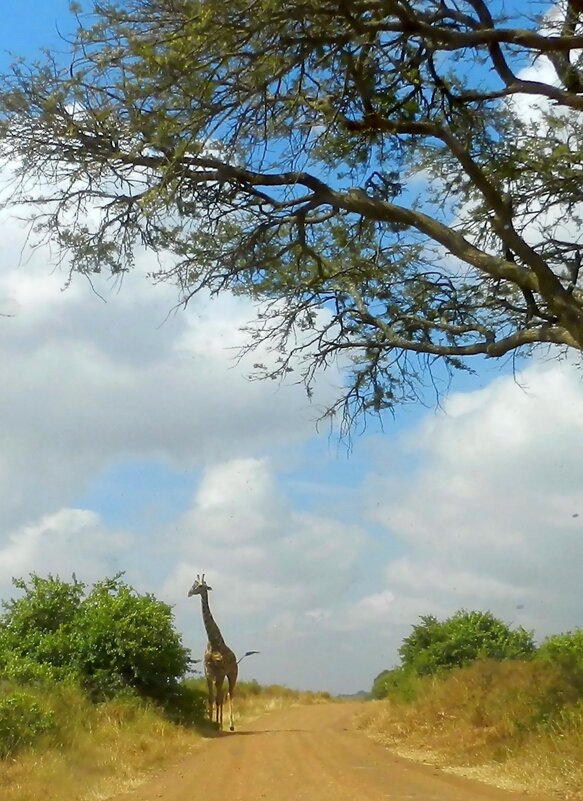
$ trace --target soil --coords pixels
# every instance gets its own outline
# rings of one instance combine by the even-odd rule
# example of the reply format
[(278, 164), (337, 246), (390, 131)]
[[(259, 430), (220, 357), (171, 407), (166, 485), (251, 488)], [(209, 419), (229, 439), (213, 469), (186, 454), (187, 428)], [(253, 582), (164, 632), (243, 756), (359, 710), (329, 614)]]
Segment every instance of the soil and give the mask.
[[(199, 799), (222, 801), (370, 801), (516, 801), (525, 794), (513, 793), (443, 772), (433, 766), (421, 764), (396, 756), (355, 729), (352, 722), (354, 715), (362, 710), (362, 704), (338, 703), (293, 708), (271, 713), (233, 733), (223, 732), (207, 740), (199, 749), (147, 783), (109, 801), (193, 801)], [(527, 796), (532, 801), (549, 801), (541, 796)]]

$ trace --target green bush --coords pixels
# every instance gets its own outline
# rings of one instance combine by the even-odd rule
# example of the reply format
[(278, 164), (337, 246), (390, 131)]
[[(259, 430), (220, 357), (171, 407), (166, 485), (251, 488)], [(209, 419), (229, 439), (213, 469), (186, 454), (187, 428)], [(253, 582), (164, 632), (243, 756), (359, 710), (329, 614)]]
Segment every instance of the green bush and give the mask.
[(399, 667), (382, 671), (375, 679), (372, 686), (371, 693), (372, 697), (378, 700), (389, 697), (399, 701), (410, 702), (416, 698), (417, 692), (417, 677), (409, 670)]
[(532, 634), (521, 627), (514, 630), (488, 612), (460, 610), (448, 619), (440, 621), (433, 616), (423, 616), (420, 623), (414, 626), (411, 634), (404, 639), (399, 651), (402, 667), (418, 675), (431, 675), (455, 667), (460, 667), (470, 664), (478, 659), (489, 659), (500, 660), (530, 657), (536, 651)]
[(23, 684), (40, 684), (62, 682), (71, 671), (66, 669), (58, 668), (50, 664), (37, 661), (31, 656), (15, 652), (7, 653), (2, 649), (2, 653), (0, 653), (1, 669), (3, 679)]
[(382, 671), (381, 673), (376, 676), (372, 684), (371, 693), (372, 698), (378, 700), (384, 698), (388, 695), (388, 687), (390, 675), (393, 671), (387, 669)]
[(553, 635), (546, 638), (539, 648), (538, 657), (559, 666), (568, 680), (579, 692), (583, 695), (583, 629), (578, 629), (571, 632)]
[(264, 692), (264, 688), (254, 679), (250, 681), (244, 682), (238, 682), (236, 689), (237, 696), (241, 698), (242, 697), (253, 696), (258, 696)]
[(32, 574), (28, 583), (22, 579), (13, 579), (13, 585), (24, 593), (23, 597), (1, 602), (4, 612), (0, 618), (0, 666), (5, 670), (10, 663), (18, 671), (18, 658), (23, 658), (30, 668), (32, 662), (52, 668), (51, 677), (57, 677), (71, 669), (74, 655), (71, 634), (84, 592), (84, 585), (76, 580), (69, 584), (51, 576), (46, 579)]
[(123, 690), (131, 690), (160, 701), (174, 689), (190, 664), (189, 651), (183, 647), (180, 636), (174, 629), (171, 608), (149, 594), (142, 596), (122, 581), (120, 575), (96, 583), (88, 593), (84, 584), (75, 580), (71, 584), (54, 577), (43, 578), (33, 574), (28, 582), (22, 579), (14, 580), (15, 586), (23, 592), (23, 596), (3, 603), (4, 612), (0, 619), (0, 669), (5, 675), (19, 680), (36, 681), (72, 678), (77, 680), (98, 698)]
[(0, 697), (0, 757), (5, 758), (13, 755), (24, 748), (31, 745), (42, 736), (54, 728), (54, 715), (52, 710), (43, 708), (34, 697), (23, 691), (13, 691)]
[(197, 685), (187, 681), (181, 683), (168, 692), (163, 704), (165, 712), (169, 719), (184, 726), (190, 726), (199, 724), (206, 720), (207, 702), (207, 686)]
[(150, 595), (140, 595), (116, 578), (96, 584), (91, 592), (81, 603), (74, 627), (76, 662), (79, 673), (91, 687), (98, 691), (131, 687), (141, 694), (155, 698), (163, 698), (168, 691), (175, 687), (177, 679), (185, 673), (189, 665), (188, 651), (182, 645), (180, 636), (173, 629), (171, 608)]

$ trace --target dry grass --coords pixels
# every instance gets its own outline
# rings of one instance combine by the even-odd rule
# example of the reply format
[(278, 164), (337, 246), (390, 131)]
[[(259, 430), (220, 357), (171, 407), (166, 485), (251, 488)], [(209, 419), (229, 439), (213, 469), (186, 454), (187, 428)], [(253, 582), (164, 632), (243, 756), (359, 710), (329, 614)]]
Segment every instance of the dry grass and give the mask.
[(438, 764), (446, 769), (508, 788), (550, 793), (564, 798), (583, 799), (583, 700), (576, 701), (574, 691), (555, 668), (547, 663), (534, 662), (483, 662), (452, 672), (443, 677), (418, 680), (415, 700), (410, 703), (388, 700), (371, 703), (360, 719), (360, 726), (373, 737), (389, 745), (402, 755)]
[(293, 706), (308, 705), (331, 702), (331, 697), (329, 693), (322, 692), (300, 691), (293, 690), (281, 685), (260, 686), (255, 682), (243, 682), (238, 686), (235, 713), (236, 724), (241, 725), (248, 721), (256, 719), (262, 715), (276, 710)]
[[(55, 714), (56, 730), (35, 746), (13, 758), (0, 760), (0, 800), (5, 801), (99, 801), (143, 783), (153, 773), (163, 768), (175, 758), (199, 746), (204, 741), (199, 731), (172, 723), (157, 709), (131, 699), (115, 699), (99, 705), (93, 705), (81, 691), (73, 687), (61, 686), (50, 689), (50, 705)], [(253, 683), (242, 683), (237, 701), (238, 725), (275, 709), (302, 703), (314, 703), (326, 700), (325, 694), (295, 692), (286, 688), (275, 686), (263, 688)], [(38, 690), (39, 696), (46, 695), (46, 690)]]
[[(255, 680), (237, 683), (234, 707), (235, 728), (237, 728), (267, 713), (281, 709), (296, 706), (327, 703), (332, 700), (330, 694), (325, 692), (299, 691), (291, 689), (285, 686), (276, 684), (270, 685), (261, 685)], [(189, 686), (206, 692), (206, 683), (204, 679), (194, 679), (188, 681)], [(224, 715), (224, 721), (228, 720), (228, 704), (225, 700)]]
[(200, 735), (170, 722), (157, 710), (134, 700), (117, 699), (98, 705), (93, 705), (79, 689), (66, 687), (51, 688), (50, 703), (55, 713), (56, 727), (54, 732), (34, 747), (14, 757), (0, 761), (0, 798), (5, 801), (96, 801), (128, 788), (141, 781), (178, 751), (185, 751), (201, 742)]

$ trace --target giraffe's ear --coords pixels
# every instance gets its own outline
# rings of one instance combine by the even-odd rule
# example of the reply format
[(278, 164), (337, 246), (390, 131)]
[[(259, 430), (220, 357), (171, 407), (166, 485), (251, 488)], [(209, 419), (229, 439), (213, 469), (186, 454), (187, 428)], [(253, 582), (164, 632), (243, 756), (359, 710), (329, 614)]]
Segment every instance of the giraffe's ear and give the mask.
[(206, 585), (206, 587), (207, 591), (211, 591), (212, 589), (212, 587), (208, 585)]

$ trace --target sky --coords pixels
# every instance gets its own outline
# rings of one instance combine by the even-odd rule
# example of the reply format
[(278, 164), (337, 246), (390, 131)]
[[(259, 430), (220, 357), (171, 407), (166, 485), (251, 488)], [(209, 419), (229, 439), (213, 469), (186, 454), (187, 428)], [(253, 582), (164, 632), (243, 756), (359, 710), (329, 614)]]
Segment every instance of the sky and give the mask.
[[(461, 608), (490, 610), (508, 622), (534, 630), (536, 637), (577, 627), (583, 619), (580, 567), (583, 560), (583, 390), (579, 366), (545, 359), (521, 363), (516, 376), (494, 364), (456, 384), (441, 409), (412, 407), (355, 438), (351, 452), (315, 424), (317, 409), (333, 395), (334, 373), (320, 380), (311, 406), (301, 386), (247, 381), (250, 362), (236, 363), (233, 353), (244, 338), (238, 329), (254, 312), (243, 298), (198, 299), (185, 310), (170, 313), (177, 299), (171, 286), (152, 286), (144, 276), (152, 262), (140, 253), (137, 271), (119, 287), (102, 280), (99, 298), (81, 278), (63, 292), (66, 276), (51, 265), (48, 251), (23, 252), (25, 229), (5, 210), (0, 214), (0, 314), (0, 349), (0, 598), (12, 597), (11, 577), (35, 572), (94, 581), (124, 570), (128, 583), (173, 605), (177, 627), (196, 658), (201, 656), (206, 642), (198, 598), (186, 597), (195, 575), (204, 571), (212, 587), (211, 606), (226, 641), (236, 652), (261, 651), (241, 664), (241, 678), (347, 693), (370, 688), (374, 675), (397, 662), (397, 647), (421, 614), (448, 615)], [(0, 49), (29, 54), (44, 44), (55, 45), (67, 24), (65, 0), (22, 1), (5, 10)]]

